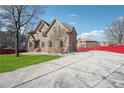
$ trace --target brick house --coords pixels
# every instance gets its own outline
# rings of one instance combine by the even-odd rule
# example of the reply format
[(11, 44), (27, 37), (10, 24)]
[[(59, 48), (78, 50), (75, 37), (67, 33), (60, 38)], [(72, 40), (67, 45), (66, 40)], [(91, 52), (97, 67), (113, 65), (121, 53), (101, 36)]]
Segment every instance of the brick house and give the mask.
[(77, 41), (76, 38), (77, 34), (75, 28), (65, 23), (61, 23), (60, 21), (55, 19), (51, 24), (49, 24), (43, 20), (39, 22), (39, 23), (36, 28), (32, 31), (28, 33), (28, 51), (32, 51), (39, 52), (44, 51), (42, 52), (57, 53), (66, 53), (76, 51), (76, 45)]
[(79, 48), (83, 47), (84, 48), (93, 48), (97, 46), (98, 44), (98, 42), (94, 40), (87, 38), (81, 38), (83, 39), (79, 38), (77, 44), (78, 49)]

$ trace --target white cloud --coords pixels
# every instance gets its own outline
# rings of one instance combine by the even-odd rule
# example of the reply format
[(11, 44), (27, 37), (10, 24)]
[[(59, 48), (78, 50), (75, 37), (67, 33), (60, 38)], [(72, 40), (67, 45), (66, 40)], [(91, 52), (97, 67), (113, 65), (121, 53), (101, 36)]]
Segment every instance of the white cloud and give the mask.
[(105, 39), (105, 32), (102, 30), (94, 30), (86, 33), (82, 33), (80, 37), (79, 35), (78, 37), (83, 38), (89, 38), (100, 41)]
[(121, 16), (116, 19), (123, 20), (124, 18), (124, 16)]
[(70, 14), (67, 16), (72, 17), (76, 17), (78, 15), (74, 14)]
[(77, 24), (74, 22), (70, 22), (71, 25)]
[(124, 16), (121, 16), (116, 19), (120, 22), (124, 22)]

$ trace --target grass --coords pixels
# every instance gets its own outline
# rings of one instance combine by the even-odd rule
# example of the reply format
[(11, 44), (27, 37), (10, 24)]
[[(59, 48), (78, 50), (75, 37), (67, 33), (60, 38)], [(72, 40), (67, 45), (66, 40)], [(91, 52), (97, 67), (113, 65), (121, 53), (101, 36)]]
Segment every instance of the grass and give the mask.
[(0, 73), (14, 70), (20, 68), (28, 66), (35, 64), (36, 64), (44, 62), (55, 59), (60, 58), (59, 56), (55, 56), (43, 55), (20, 55), (20, 57), (15, 57), (15, 55), (13, 54), (6, 54), (4, 55), (0, 55)]

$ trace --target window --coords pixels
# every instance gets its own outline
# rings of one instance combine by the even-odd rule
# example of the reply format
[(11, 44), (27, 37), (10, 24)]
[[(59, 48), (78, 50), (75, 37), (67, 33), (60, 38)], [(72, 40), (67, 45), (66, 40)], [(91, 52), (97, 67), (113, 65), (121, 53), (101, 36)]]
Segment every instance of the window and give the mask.
[(34, 48), (37, 48), (39, 45), (39, 41), (34, 41)]
[(82, 47), (85, 47), (85, 45), (83, 44), (79, 45)]
[(29, 47), (32, 47), (32, 42), (29, 42)]
[(58, 26), (56, 25), (55, 24), (54, 29), (57, 29)]
[(63, 48), (64, 46), (63, 40), (60, 40), (60, 48)]
[(43, 41), (41, 44), (42, 47), (45, 47), (45, 43)]
[(49, 41), (49, 47), (52, 47), (52, 41)]

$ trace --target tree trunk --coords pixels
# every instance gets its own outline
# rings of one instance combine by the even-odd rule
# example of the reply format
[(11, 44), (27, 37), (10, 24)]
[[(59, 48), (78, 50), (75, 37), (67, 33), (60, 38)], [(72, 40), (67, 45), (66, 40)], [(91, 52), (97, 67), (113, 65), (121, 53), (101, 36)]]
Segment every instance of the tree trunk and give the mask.
[(18, 50), (19, 46), (19, 36), (18, 29), (15, 33), (15, 51), (16, 57), (19, 57), (19, 48)]

